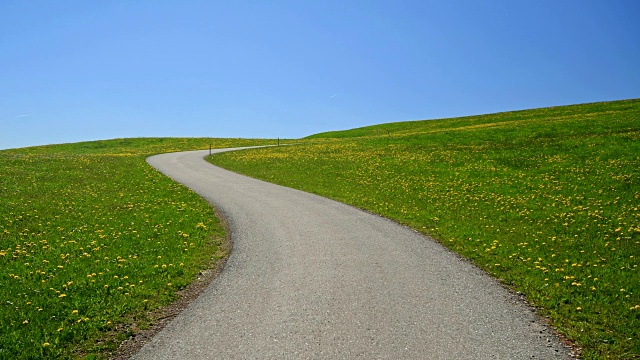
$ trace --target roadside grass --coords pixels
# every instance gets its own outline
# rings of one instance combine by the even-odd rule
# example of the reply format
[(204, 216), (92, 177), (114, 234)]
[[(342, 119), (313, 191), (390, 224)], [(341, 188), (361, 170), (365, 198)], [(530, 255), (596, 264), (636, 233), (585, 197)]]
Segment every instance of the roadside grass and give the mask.
[(329, 197), (386, 216), (436, 238), (444, 245), (467, 258), (514, 290), (522, 293), (557, 330), (582, 348), (584, 359), (616, 358), (623, 359), (640, 357), (640, 277), (638, 271), (640, 252), (640, 99), (503, 113), (452, 119), (385, 124), (358, 129), (314, 135), (298, 145), (219, 154), (209, 158), (214, 164), (258, 178)]
[(196, 194), (159, 173), (144, 161), (151, 154), (180, 150), (205, 149), (212, 143), (215, 148), (266, 144), (268, 140), (148, 138), (144, 139), (122, 139), (46, 146), (0, 151), (0, 359), (21, 359), (91, 357), (105, 358), (123, 340), (150, 323), (149, 312), (173, 301), (178, 291), (193, 281), (199, 272), (224, 256), (224, 229), (208, 203)]

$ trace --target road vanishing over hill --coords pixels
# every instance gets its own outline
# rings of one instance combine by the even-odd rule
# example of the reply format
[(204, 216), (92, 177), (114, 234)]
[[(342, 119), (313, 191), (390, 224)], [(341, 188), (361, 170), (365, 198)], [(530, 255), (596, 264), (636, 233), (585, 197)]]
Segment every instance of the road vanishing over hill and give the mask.
[(226, 218), (230, 227), (233, 250), (223, 271), (199, 297), (135, 355), (134, 359), (343, 359), (352, 358), (375, 359), (567, 359), (570, 352), (519, 298), (505, 290), (497, 281), (429, 238), (389, 220), (325, 198), (253, 179), (213, 166), (203, 159), (208, 150), (157, 155), (149, 158), (149, 163), (168, 176), (192, 189), (216, 206)]

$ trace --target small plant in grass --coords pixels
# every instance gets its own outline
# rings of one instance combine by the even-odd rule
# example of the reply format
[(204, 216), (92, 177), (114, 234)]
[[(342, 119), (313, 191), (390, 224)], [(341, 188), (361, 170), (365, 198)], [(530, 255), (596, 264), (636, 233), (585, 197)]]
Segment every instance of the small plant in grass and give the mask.
[(347, 131), (319, 134), (296, 146), (262, 149), (216, 155), (210, 158), (215, 164), (262, 179), (326, 196), (381, 214), (435, 237), (446, 246), (468, 258), (515, 290), (525, 293), (529, 301), (548, 317), (556, 328), (583, 348), (583, 359), (640, 357), (640, 278), (638, 270), (640, 251), (640, 100), (616, 101), (452, 119), (385, 124)]

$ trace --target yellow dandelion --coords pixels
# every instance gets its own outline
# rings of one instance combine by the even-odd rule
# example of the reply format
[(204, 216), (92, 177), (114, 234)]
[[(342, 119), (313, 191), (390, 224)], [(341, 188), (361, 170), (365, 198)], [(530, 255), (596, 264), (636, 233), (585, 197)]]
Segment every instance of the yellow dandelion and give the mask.
[(47, 342), (46, 342), (45, 343), (44, 342), (42, 346), (44, 347), (47, 347), (51, 345)]
[(61, 298), (66, 297), (66, 294), (62, 293), (64, 294), (61, 294), (57, 297)]
[(73, 315), (77, 315), (78, 314), (78, 310), (73, 310), (72, 313)]

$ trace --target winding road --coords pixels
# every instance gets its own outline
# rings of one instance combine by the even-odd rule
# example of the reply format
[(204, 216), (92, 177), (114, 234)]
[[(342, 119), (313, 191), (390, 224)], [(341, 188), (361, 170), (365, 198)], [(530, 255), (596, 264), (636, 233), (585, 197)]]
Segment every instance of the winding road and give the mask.
[[(214, 166), (203, 160), (209, 150), (164, 154), (150, 157), (147, 161), (164, 174), (194, 190), (220, 210), (229, 222), (233, 250), (223, 271), (199, 297), (135, 355), (134, 359), (339, 359), (568, 359), (569, 351), (531, 310), (492, 278), (432, 240), (389, 220), (325, 198), (253, 179)], [(239, 149), (222, 149), (217, 152)]]

